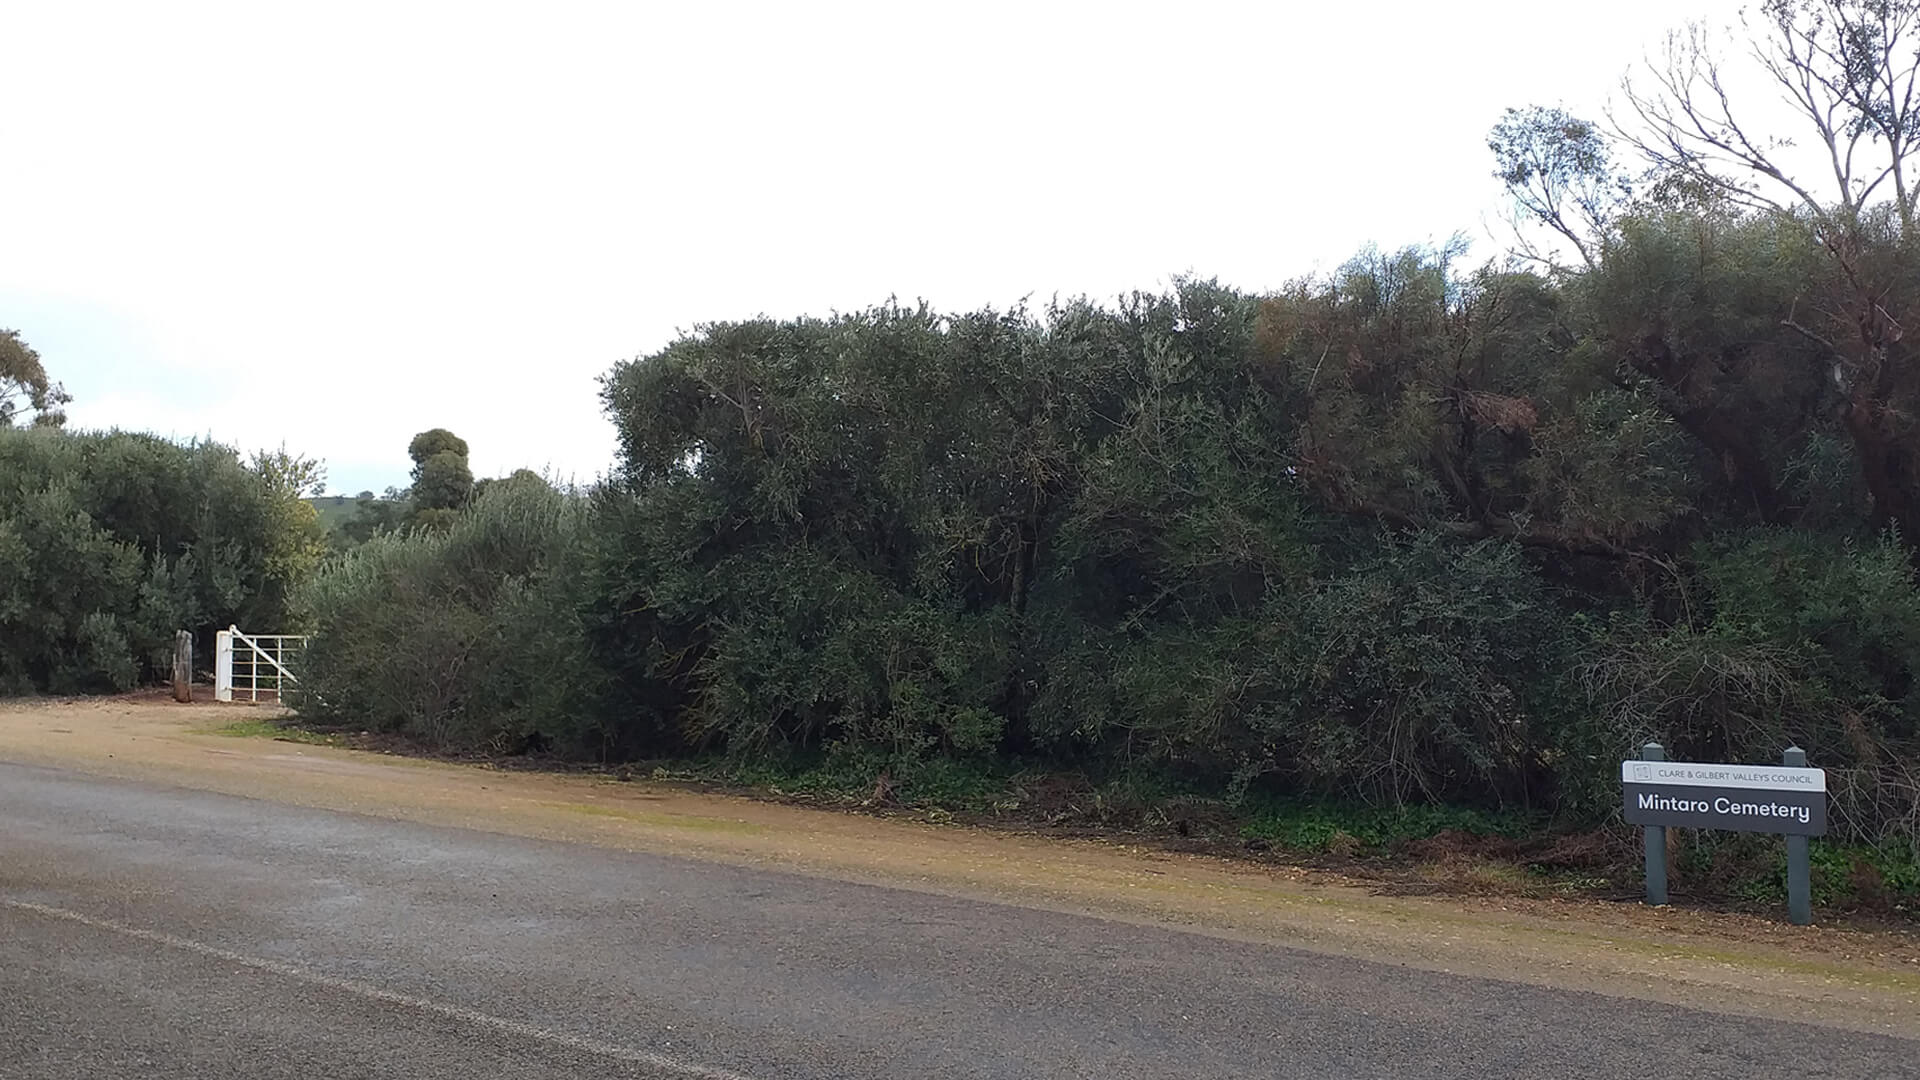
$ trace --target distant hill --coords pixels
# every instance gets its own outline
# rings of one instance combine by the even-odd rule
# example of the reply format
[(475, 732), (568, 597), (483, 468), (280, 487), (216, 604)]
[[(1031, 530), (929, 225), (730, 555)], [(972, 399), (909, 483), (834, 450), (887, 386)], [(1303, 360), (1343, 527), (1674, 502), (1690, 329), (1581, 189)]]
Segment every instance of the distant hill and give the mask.
[[(306, 499), (316, 509), (322, 530), (331, 533), (339, 526), (353, 519), (358, 513), (358, 496), (350, 495), (326, 495)], [(390, 501), (377, 496), (373, 501), (382, 503)]]

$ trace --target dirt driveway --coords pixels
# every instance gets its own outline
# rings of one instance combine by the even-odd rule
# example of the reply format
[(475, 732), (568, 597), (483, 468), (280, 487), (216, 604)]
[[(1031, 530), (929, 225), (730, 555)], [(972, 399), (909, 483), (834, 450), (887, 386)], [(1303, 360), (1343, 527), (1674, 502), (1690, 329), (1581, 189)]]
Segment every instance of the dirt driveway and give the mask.
[(711, 860), (1156, 925), (1448, 972), (1904, 1035), (1920, 1035), (1920, 936), (1908, 931), (1794, 927), (1756, 917), (1595, 902), (1384, 896), (1365, 884), (1320, 871), (1272, 868), (1086, 840), (1067, 840), (858, 816), (603, 778), (520, 773), (218, 733), (236, 722), (272, 714), (262, 707), (176, 704), (158, 697), (0, 704), (0, 760), (429, 824)]

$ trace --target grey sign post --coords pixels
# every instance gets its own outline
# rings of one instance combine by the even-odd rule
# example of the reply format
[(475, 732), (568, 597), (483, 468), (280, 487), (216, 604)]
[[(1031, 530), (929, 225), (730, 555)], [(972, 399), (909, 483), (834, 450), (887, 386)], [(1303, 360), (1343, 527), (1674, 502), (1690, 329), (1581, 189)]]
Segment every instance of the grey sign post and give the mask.
[[(1649, 825), (1644, 828), (1646, 903), (1653, 906), (1665, 906), (1668, 902), (1666, 826), (1662, 825)], [(1641, 756), (1643, 761), (1658, 762), (1666, 760), (1664, 749), (1657, 741), (1643, 744)]]
[[(1790, 834), (1786, 838), (1788, 881), (1788, 905), (1790, 922), (1795, 925), (1807, 925), (1811, 924), (1810, 856), (1808, 835)], [(1782, 753), (1782, 766), (1790, 768), (1806, 768), (1807, 754), (1795, 745)], [(1821, 798), (1824, 804), (1824, 789)]]
[(1657, 905), (1667, 903), (1665, 831), (1668, 827), (1705, 828), (1783, 834), (1787, 837), (1789, 917), (1794, 924), (1805, 925), (1811, 921), (1808, 837), (1825, 835), (1827, 808), (1824, 771), (1806, 766), (1806, 754), (1795, 746), (1784, 752), (1781, 766), (1668, 762), (1659, 743), (1647, 743), (1639, 759), (1622, 762), (1623, 803), (1627, 822), (1645, 827), (1647, 903)]

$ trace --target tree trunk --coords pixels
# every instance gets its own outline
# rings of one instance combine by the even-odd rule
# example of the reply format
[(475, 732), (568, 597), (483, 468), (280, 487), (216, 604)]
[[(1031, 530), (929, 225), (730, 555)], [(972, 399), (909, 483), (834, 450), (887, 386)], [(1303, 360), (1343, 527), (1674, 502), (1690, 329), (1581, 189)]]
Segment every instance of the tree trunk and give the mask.
[(1891, 408), (1857, 394), (1844, 413), (1844, 419), (1858, 456), (1878, 524), (1897, 526), (1913, 560), (1920, 564), (1920, 479), (1913, 452), (1892, 423)]
[(1791, 515), (1759, 443), (1762, 434), (1728, 417), (1706, 398), (1694, 381), (1687, 363), (1673, 353), (1661, 336), (1652, 333), (1643, 339), (1640, 353), (1632, 358), (1634, 367), (1660, 384), (1674, 399), (1668, 410), (1677, 424), (1717, 458), (1729, 482), (1744, 494), (1758, 518), (1769, 524), (1789, 524)]

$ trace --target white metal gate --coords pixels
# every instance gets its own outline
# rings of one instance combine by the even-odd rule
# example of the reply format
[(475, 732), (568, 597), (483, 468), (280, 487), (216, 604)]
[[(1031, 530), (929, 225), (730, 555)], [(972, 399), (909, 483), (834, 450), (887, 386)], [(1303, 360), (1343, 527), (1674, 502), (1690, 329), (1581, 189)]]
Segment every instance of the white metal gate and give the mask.
[(284, 702), (299, 681), (294, 672), (308, 639), (305, 635), (248, 635), (232, 626), (216, 633), (215, 696), (217, 701), (235, 701), (277, 703)]

